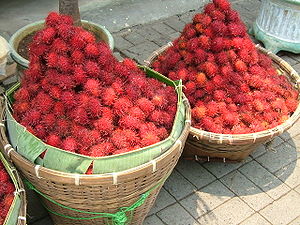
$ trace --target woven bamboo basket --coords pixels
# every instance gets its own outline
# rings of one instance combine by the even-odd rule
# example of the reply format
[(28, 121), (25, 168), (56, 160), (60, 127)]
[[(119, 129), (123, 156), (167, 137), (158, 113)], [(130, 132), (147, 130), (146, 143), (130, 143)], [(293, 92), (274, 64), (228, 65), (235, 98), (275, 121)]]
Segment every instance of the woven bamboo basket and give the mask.
[[(1, 126), (0, 131), (0, 138), (5, 150), (6, 155), (11, 159), (22, 174), (31, 184), (31, 188), (37, 191), (42, 197), (43, 204), (48, 210), (53, 220), (56, 225), (63, 225), (114, 224), (141, 224), (147, 215), (153, 204), (164, 182), (170, 174), (182, 153), (182, 150), (189, 133), (191, 117), (188, 100), (184, 96), (184, 102), (186, 109), (186, 122), (179, 138), (171, 148), (161, 155), (153, 160), (140, 166), (127, 170), (119, 172), (107, 174), (83, 175), (61, 172), (36, 165), (27, 160), (15, 151), (11, 146), (8, 139), (5, 126)], [(5, 119), (5, 110), (2, 103), (1, 118)], [(101, 213), (105, 213), (104, 218)], [(91, 214), (86, 213), (91, 211)]]
[[(290, 118), (282, 124), (271, 129), (254, 133), (233, 135), (212, 133), (192, 127), (191, 128), (183, 153), (183, 158), (199, 161), (213, 161), (234, 162), (238, 162), (242, 161), (246, 158), (261, 144), (270, 141), (274, 137), (281, 134), (287, 130), (299, 119), (300, 113), (300, 103), (296, 110)], [(274, 65), (280, 73), (286, 76), (296, 89), (300, 92), (300, 77), (296, 71), (285, 61), (276, 55), (264, 48), (258, 45), (255, 46), (260, 52), (269, 56), (272, 60)], [(168, 44), (153, 52), (149, 58), (145, 62), (145, 66), (151, 66), (152, 62), (167, 49), (173, 45), (172, 43), (168, 43)]]
[(26, 193), (24, 188), (23, 183), (16, 169), (12, 164), (11, 162), (7, 160), (1, 152), (0, 153), (0, 160), (3, 164), (5, 168), (10, 176), (13, 183), (15, 187), (14, 198), (8, 213), (3, 224), (4, 225), (26, 225)]

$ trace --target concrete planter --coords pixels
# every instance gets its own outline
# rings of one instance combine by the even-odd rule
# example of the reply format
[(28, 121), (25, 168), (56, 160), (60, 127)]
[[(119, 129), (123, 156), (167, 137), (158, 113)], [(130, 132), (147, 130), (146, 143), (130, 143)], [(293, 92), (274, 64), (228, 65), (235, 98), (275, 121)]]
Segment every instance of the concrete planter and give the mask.
[(252, 31), (256, 38), (264, 43), (265, 47), (271, 51), (275, 54), (281, 50), (289, 51), (295, 53), (300, 53), (300, 0), (262, 0), (262, 4), (260, 10), (259, 15), (255, 22), (253, 26), (253, 31)]
[[(10, 38), (9, 43), (11, 47), (11, 57), (20, 65), (25, 68), (28, 68), (29, 62), (28, 60), (24, 58), (17, 52), (18, 48), (19, 45), (24, 38), (32, 33), (42, 29), (44, 26), (44, 20), (36, 22), (35, 22), (24, 27), (20, 29)], [(84, 28), (92, 32), (96, 36), (98, 37), (109, 45), (111, 50), (113, 50), (114, 46), (114, 41), (112, 36), (110, 32), (104, 27), (95, 23), (89, 22), (90, 21), (81, 20), (83, 28)]]

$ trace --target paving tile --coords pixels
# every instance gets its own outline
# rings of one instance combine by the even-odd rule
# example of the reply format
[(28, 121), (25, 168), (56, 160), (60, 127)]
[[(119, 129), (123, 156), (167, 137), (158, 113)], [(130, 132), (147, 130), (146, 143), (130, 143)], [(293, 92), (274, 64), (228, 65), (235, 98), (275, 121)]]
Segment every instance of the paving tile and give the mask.
[(278, 146), (284, 142), (284, 140), (278, 136), (275, 137), (271, 140), (266, 143), (265, 146), (267, 149), (268, 150), (273, 150)]
[(234, 171), (232, 172), (221, 179), (220, 179), (222, 183), (226, 185), (226, 186), (243, 200), (253, 209), (256, 211), (258, 211), (266, 206), (272, 202), (273, 202), (273, 199), (266, 194), (254, 184), (238, 171)]
[(42, 219), (37, 221), (30, 225), (53, 225), (53, 223), (51, 219), (49, 218), (51, 217), (45, 217)]
[(180, 20), (178, 16), (173, 16), (163, 21), (166, 24), (175, 30), (179, 32), (181, 32), (183, 29), (185, 25), (185, 23)]
[(172, 195), (178, 200), (196, 191), (196, 187), (189, 182), (179, 173), (175, 170), (167, 180), (164, 185), (164, 188)]
[(187, 179), (199, 189), (207, 185), (208, 184), (213, 182), (213, 181), (217, 179), (210, 173), (200, 164), (194, 161), (184, 160), (180, 160), (176, 167), (177, 170)]
[(206, 163), (202, 165), (207, 169), (214, 175), (218, 178), (219, 178), (227, 174), (243, 165), (243, 163), (231, 163), (233, 164), (227, 163), (212, 162), (210, 163)]
[(254, 161), (252, 161), (238, 169), (240, 172), (254, 183), (271, 197), (275, 200), (279, 198), (290, 190), (290, 188), (281, 181), (275, 176), (267, 170), (261, 166), (258, 162)]
[(173, 41), (178, 38), (181, 34), (182, 33), (176, 32), (173, 33), (168, 35), (172, 41)]
[(166, 35), (174, 33), (177, 30), (175, 30), (166, 24), (165, 24), (161, 22), (155, 24), (151, 27), (155, 30), (161, 34)]
[(281, 198), (279, 200), (275, 201), (264, 209), (260, 211), (260, 214), (264, 216), (266, 218), (273, 224), (279, 225), (283, 225), (287, 224), (295, 219), (299, 216), (300, 212), (300, 194), (292, 190), (292, 191), (287, 194)]
[(211, 225), (237, 225), (248, 217), (255, 212), (246, 204), (243, 201), (236, 197), (226, 202), (209, 213), (199, 218), (198, 220), (200, 224)]
[(164, 36), (162, 36), (159, 38), (152, 41), (159, 46), (163, 46), (172, 41), (170, 37)]
[(112, 36), (114, 37), (115, 48), (119, 50), (122, 50), (127, 49), (133, 46), (133, 44), (128, 41), (121, 36), (117, 35)]
[(128, 49), (128, 51), (134, 54), (143, 55), (145, 53), (151, 53), (160, 47), (154, 43), (149, 41), (145, 41), (145, 42), (139, 44), (132, 47)]
[(290, 223), (287, 225), (299, 225), (300, 223), (300, 216), (294, 220)]
[(262, 144), (260, 145), (255, 149), (253, 153), (251, 153), (251, 156), (252, 158), (256, 158), (266, 153), (267, 151), (265, 145)]
[(300, 160), (296, 160), (298, 161), (291, 162), (289, 165), (285, 166), (276, 172), (275, 175), (291, 188), (294, 188), (300, 185)]
[(165, 223), (171, 225), (199, 225), (199, 224), (184, 208), (177, 203), (173, 205), (168, 207), (165, 209), (157, 213), (157, 216)]
[(184, 199), (180, 201), (180, 202), (187, 211), (191, 213), (191, 214), (194, 218), (198, 218), (204, 214), (211, 211), (215, 208), (231, 198), (234, 197), (234, 193), (233, 193), (220, 182), (216, 181), (211, 184), (198, 191), (192, 195), (187, 197)]
[(297, 155), (296, 149), (291, 146), (287, 143), (284, 143), (274, 148), (274, 151), (269, 151), (265, 154), (255, 159), (257, 161), (271, 172), (275, 172), (283, 167), (296, 160), (298, 156)]
[(281, 138), (285, 141), (286, 141), (292, 138), (288, 132), (284, 132), (284, 133), (280, 135)]
[[(287, 131), (290, 135), (292, 137), (296, 137), (294, 136), (300, 135), (300, 128), (299, 130), (300, 124), (300, 120), (299, 120), (288, 130)], [(299, 70), (298, 70), (300, 73), (300, 64), (297, 64), (298, 67), (299, 65)]]
[(138, 33), (144, 37), (146, 39), (152, 41), (161, 37), (162, 37), (162, 35), (154, 29), (152, 27), (148, 26), (144, 26), (140, 27), (137, 31), (137, 33)]
[(195, 14), (195, 12), (193, 11), (191, 12), (185, 13), (180, 16), (179, 18), (183, 23), (188, 24), (186, 23), (191, 23), (192, 19)]
[(123, 37), (125, 38), (125, 39), (130, 42), (134, 45), (137, 45), (142, 43), (146, 40), (143, 36), (139, 34), (134, 30)]
[(240, 224), (238, 225), (255, 225), (253, 224), (258, 225), (273, 225), (269, 222), (259, 214), (257, 213), (255, 213), (255, 214), (251, 216)]
[(175, 198), (168, 193), (164, 188), (162, 188), (154, 204), (149, 213), (149, 215), (155, 214), (156, 213), (162, 209), (176, 202)]
[(144, 220), (143, 225), (164, 225), (160, 219), (155, 215), (153, 215), (148, 217)]

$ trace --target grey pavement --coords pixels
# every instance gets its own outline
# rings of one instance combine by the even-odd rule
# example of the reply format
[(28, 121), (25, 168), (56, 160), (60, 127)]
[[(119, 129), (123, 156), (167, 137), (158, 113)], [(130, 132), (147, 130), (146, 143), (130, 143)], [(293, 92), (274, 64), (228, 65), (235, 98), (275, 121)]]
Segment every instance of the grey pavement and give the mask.
[[(201, 163), (190, 161), (180, 160), (174, 171), (166, 182), (155, 203), (144, 223), (146, 225), (261, 225), (300, 225), (300, 120), (290, 130), (275, 138), (270, 143), (260, 146), (243, 162), (234, 164), (218, 163)], [(83, 17), (91, 18), (96, 22), (112, 27), (115, 44), (115, 54), (119, 57), (130, 57), (141, 63), (156, 49), (178, 37), (183, 27), (201, 7), (204, 3), (200, 1), (176, 1), (176, 3), (187, 3), (181, 8), (168, 13), (164, 12), (160, 15), (150, 14), (158, 5), (147, 3), (149, 14), (144, 13), (146, 18), (135, 18), (135, 22), (128, 19), (128, 27), (115, 27), (113, 22), (115, 18), (117, 23), (121, 23), (116, 19), (130, 14), (133, 18), (139, 15), (131, 14), (133, 9), (129, 7), (132, 3), (136, 6), (143, 1), (129, 1), (110, 3), (104, 0), (101, 4), (95, 0), (94, 2), (86, 3)], [(233, 7), (239, 11), (244, 22), (249, 26), (254, 22), (260, 5), (260, 1), (232, 0)], [(279, 56), (290, 63), (300, 73), (300, 56), (285, 52), (280, 52)], [(30, 225), (53, 225), (50, 219), (43, 210), (38, 221), (33, 219)], [(128, 14), (124, 13), (118, 17), (113, 16), (112, 11), (116, 12), (128, 10)], [(162, 7), (171, 2), (167, 0), (161, 2)], [(37, 210), (35, 206), (29, 205), (32, 212)], [(97, 12), (103, 12), (104, 15), (97, 15)], [(0, 33), (3, 25), (0, 21)], [(198, 7), (193, 4), (198, 2)], [(94, 5), (94, 9), (89, 8)]]

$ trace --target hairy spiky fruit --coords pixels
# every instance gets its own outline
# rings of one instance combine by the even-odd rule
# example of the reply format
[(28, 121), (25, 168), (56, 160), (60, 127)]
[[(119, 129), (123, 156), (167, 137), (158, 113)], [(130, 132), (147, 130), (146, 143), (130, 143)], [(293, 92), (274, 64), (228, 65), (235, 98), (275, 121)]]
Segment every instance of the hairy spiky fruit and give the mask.
[(105, 143), (102, 143), (95, 145), (90, 148), (90, 156), (95, 157), (99, 157), (111, 155), (115, 150), (115, 149), (112, 143), (107, 142), (103, 142)]
[(62, 145), (62, 149), (67, 150), (65, 151), (76, 152), (77, 148), (78, 148), (78, 144), (75, 138), (71, 137), (67, 137), (64, 141), (63, 139)]

